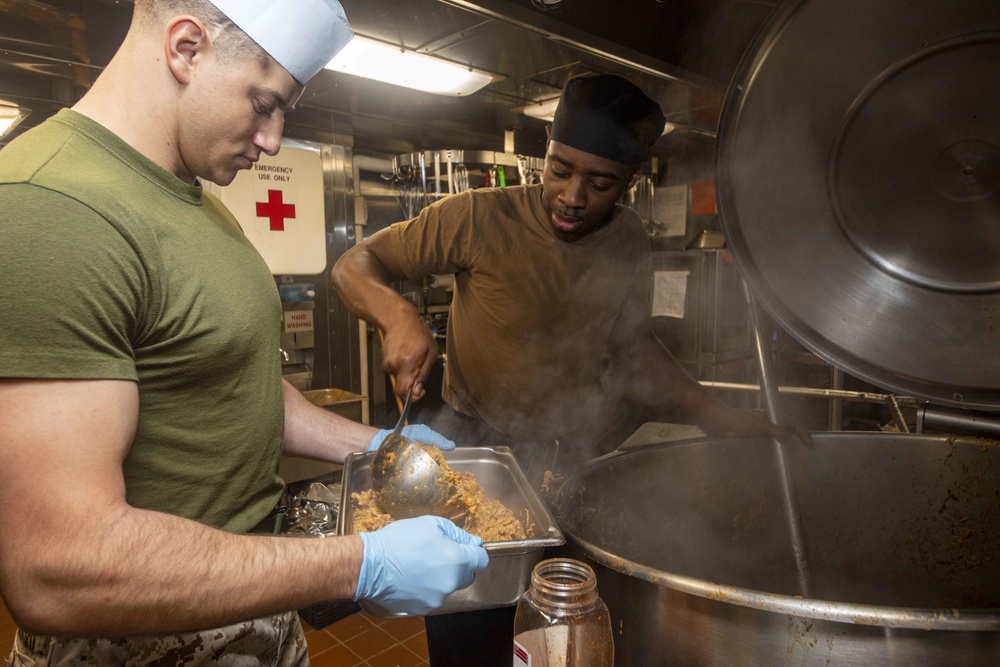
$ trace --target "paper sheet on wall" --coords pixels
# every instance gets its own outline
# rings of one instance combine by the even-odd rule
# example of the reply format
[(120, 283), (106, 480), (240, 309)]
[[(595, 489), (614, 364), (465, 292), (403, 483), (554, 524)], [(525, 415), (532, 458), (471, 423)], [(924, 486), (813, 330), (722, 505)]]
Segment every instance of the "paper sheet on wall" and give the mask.
[(678, 318), (682, 319), (685, 315), (685, 308), (686, 290), (689, 271), (654, 271), (654, 282), (651, 315)]
[(654, 199), (654, 218), (659, 236), (681, 236), (686, 235), (688, 207), (688, 185), (678, 185), (656, 189)]

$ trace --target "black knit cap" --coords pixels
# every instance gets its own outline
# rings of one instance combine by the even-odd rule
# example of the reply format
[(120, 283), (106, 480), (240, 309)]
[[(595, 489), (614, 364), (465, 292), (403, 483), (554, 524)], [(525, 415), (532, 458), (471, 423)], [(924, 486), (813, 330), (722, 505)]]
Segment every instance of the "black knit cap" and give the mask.
[(665, 119), (659, 105), (628, 80), (615, 75), (579, 75), (566, 82), (553, 120), (550, 135), (552, 140), (579, 150), (635, 167), (641, 164), (650, 149), (661, 135), (665, 126)]

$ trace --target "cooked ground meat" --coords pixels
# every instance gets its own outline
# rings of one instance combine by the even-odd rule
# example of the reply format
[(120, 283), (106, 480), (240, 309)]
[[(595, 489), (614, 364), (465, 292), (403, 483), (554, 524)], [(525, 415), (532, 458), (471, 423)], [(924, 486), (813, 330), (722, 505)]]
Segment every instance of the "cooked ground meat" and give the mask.
[[(448, 478), (457, 488), (456, 504), (464, 508), (466, 512), (465, 522), (462, 527), (468, 532), (480, 537), (486, 542), (497, 542), (526, 539), (525, 525), (499, 500), (488, 498), (478, 481), (472, 473), (464, 473), (452, 470), (437, 448), (424, 446), (424, 451), (431, 455), (445, 471)], [(378, 530), (395, 519), (379, 506), (372, 490), (351, 494), (354, 506), (353, 529), (355, 533)]]

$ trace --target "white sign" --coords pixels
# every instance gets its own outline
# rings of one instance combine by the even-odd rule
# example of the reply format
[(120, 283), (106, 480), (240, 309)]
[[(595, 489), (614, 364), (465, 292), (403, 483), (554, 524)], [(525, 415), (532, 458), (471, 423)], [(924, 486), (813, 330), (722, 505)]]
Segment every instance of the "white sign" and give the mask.
[(651, 316), (663, 316), (684, 319), (687, 281), (690, 271), (654, 271), (654, 280)]
[(252, 170), (239, 172), (230, 185), (220, 189), (222, 201), (233, 213), (244, 232), (263, 257), (274, 275), (311, 274), (325, 273), (327, 263), (322, 162), (318, 149), (295, 141), (293, 146), (284, 144), (276, 157), (262, 155)]
[(654, 200), (654, 219), (657, 224), (657, 234), (661, 236), (683, 236), (686, 232), (688, 209), (688, 185), (679, 185), (660, 188), (655, 191)]
[(284, 333), (294, 333), (308, 331), (313, 331), (313, 310), (292, 310), (284, 312)]

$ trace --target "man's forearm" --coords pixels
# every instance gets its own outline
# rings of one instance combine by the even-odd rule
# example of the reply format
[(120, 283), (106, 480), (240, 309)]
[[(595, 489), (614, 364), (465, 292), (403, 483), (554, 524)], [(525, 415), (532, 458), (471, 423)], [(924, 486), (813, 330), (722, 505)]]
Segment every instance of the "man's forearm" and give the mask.
[(283, 453), (337, 463), (342, 463), (351, 452), (365, 449), (377, 429), (350, 420), (314, 405), (300, 392), (287, 382), (283, 382), (285, 417), (283, 444)]
[(363, 550), (359, 538), (292, 539), (234, 535), (167, 514), (134, 508), (127, 503), (122, 464), (134, 438), (139, 399), (136, 383), (121, 381), (22, 381), (0, 381), (0, 443), (5, 457), (0, 469), (0, 592), (20, 627), (43, 634), (90, 636), (156, 633), (209, 628), (275, 611), (294, 609), (317, 600), (353, 596)]
[(340, 297), (352, 313), (376, 326), (384, 332), (383, 351), (383, 369), (396, 377), (395, 389), (401, 396), (412, 387), (416, 399), (423, 395), (423, 385), (439, 355), (437, 343), (411, 304), (390, 287), (390, 282), (405, 277), (392, 246), (390, 228), (377, 233), (363, 243), (347, 252), (335, 265), (332, 276)]
[[(303, 607), (324, 599), (349, 599), (354, 595), (364, 549), (358, 537), (319, 539), (234, 535), (167, 514), (128, 508), (121, 512), (72, 520), (64, 518), (46, 530), (23, 530), (17, 548), (7, 554), (21, 560), (13, 590), (5, 586), (11, 607), (23, 629), (43, 634), (86, 636), (118, 636), (180, 632), (216, 627), (255, 617)], [(53, 545), (51, 535), (59, 535)]]

